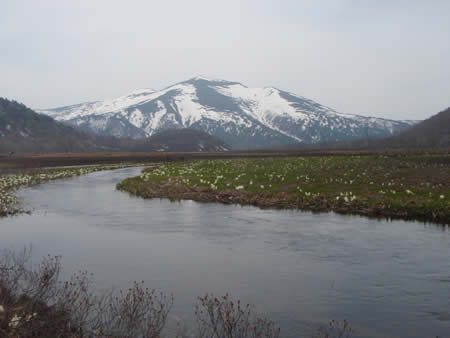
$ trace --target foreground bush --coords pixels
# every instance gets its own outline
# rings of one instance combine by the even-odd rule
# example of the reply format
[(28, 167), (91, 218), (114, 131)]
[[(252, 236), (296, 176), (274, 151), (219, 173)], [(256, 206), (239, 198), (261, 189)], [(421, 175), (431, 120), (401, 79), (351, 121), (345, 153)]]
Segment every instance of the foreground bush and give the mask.
[(6, 250), (0, 258), (0, 337), (6, 336), (25, 337), (92, 337), (159, 337), (166, 323), (167, 317), (173, 303), (173, 298), (159, 291), (147, 289), (140, 283), (136, 283), (128, 290), (116, 292), (110, 291), (98, 296), (91, 292), (91, 276), (84, 272), (75, 273), (69, 281), (60, 282), (60, 257), (45, 257), (39, 265), (35, 266), (30, 265), (30, 250), (25, 250), (18, 254)]
[(346, 320), (339, 321), (331, 320), (327, 326), (320, 327), (314, 338), (348, 338), (353, 337), (354, 331)]
[(228, 295), (218, 298), (208, 294), (203, 297), (199, 297), (199, 302), (196, 306), (195, 314), (198, 326), (198, 337), (225, 338), (242, 338), (246, 337), (259, 338), (274, 338), (280, 336), (280, 328), (276, 327), (273, 322), (264, 318), (260, 318), (252, 315), (250, 304), (242, 305), (238, 299), (235, 303)]

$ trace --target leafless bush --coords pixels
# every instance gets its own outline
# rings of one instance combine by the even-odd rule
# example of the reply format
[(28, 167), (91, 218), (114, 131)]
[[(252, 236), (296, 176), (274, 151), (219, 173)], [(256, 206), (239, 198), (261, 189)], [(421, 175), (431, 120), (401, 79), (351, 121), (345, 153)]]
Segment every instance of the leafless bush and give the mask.
[(208, 294), (203, 297), (199, 297), (199, 302), (195, 308), (195, 315), (198, 327), (198, 337), (225, 338), (263, 338), (279, 337), (280, 333), (280, 329), (271, 321), (264, 318), (255, 317), (252, 313), (250, 304), (242, 305), (238, 299), (235, 303), (228, 295), (218, 298)]
[(325, 325), (319, 329), (316, 335), (313, 336), (313, 338), (351, 338), (354, 334), (354, 330), (350, 327), (349, 322), (345, 320), (341, 321), (331, 320), (326, 327)]
[(2, 308), (0, 315), (0, 335), (13, 334), (19, 336), (25, 336), (30, 333), (37, 335), (46, 333), (51, 334), (62, 334), (66, 329), (67, 313), (49, 305), (57, 299), (58, 289), (58, 280), (60, 272), (60, 258), (48, 256), (43, 258), (40, 264), (34, 267), (29, 264), (31, 249), (25, 249), (18, 253), (11, 251), (4, 251), (0, 259), (0, 304)]
[(106, 310), (100, 321), (100, 326), (97, 331), (108, 335), (124, 337), (160, 337), (162, 331), (166, 323), (167, 317), (173, 303), (173, 297), (164, 294), (153, 289), (144, 288), (143, 282), (139, 283), (135, 282), (133, 286), (125, 292), (120, 291), (119, 295), (107, 298), (107, 302), (102, 302), (107, 305)]
[(0, 336), (12, 336), (81, 337), (85, 336), (106, 337), (160, 337), (173, 302), (173, 296), (168, 297), (162, 292), (145, 288), (143, 283), (134, 283), (133, 287), (125, 291), (113, 292), (112, 290), (99, 295), (94, 295), (91, 290), (92, 276), (85, 272), (77, 272), (67, 281), (59, 281), (61, 265), (59, 257), (45, 257), (40, 264), (34, 266), (30, 263), (31, 249), (25, 249), (18, 254), (8, 250), (0, 256)]

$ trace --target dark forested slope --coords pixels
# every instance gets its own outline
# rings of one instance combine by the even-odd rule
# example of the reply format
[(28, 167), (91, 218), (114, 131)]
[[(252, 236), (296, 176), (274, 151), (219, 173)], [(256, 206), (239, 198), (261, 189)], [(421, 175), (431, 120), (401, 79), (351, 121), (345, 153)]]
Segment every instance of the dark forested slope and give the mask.
[(387, 146), (407, 148), (441, 148), (450, 147), (450, 108), (447, 109), (427, 119), (396, 136), (383, 140)]
[(85, 134), (58, 122), (47, 116), (37, 113), (18, 102), (0, 98), (0, 151), (5, 152), (19, 151), (26, 152), (56, 152), (79, 151), (88, 151), (97, 149), (96, 137)]

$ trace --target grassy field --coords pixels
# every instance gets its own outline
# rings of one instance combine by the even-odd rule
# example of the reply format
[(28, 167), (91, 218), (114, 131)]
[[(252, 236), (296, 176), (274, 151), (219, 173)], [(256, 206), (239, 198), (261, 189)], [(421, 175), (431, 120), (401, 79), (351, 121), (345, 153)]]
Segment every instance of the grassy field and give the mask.
[(443, 224), (450, 224), (450, 155), (420, 155), (393, 154), (387, 155), (357, 156), (331, 156), (247, 159), (204, 160), (163, 164), (144, 170), (140, 176), (127, 179), (117, 185), (117, 188), (145, 198), (191, 199), (199, 201), (254, 205), (264, 208), (282, 208), (308, 210), (320, 212), (325, 211), (391, 218), (413, 219)]
[(0, 217), (16, 214), (21, 211), (18, 198), (15, 192), (18, 188), (43, 183), (52, 180), (88, 174), (96, 171), (117, 169), (124, 166), (119, 165), (115, 165), (113, 166), (101, 166), (89, 167), (56, 169), (46, 170), (37, 170), (5, 175), (0, 175)]

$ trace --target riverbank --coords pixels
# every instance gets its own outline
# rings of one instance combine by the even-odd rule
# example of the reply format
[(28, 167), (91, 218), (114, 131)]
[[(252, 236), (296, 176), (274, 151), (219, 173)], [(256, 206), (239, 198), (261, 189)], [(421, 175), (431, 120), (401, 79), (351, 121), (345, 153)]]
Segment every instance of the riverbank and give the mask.
[(19, 200), (16, 194), (18, 188), (35, 185), (53, 180), (78, 176), (104, 170), (110, 170), (124, 168), (126, 165), (115, 165), (113, 166), (93, 166), (89, 167), (67, 168), (40, 170), (30, 170), (18, 173), (5, 175), (0, 175), (0, 217), (2, 217), (16, 214), (23, 211), (20, 206)]
[(140, 176), (124, 180), (117, 185), (118, 189), (145, 198), (168, 198), (172, 200), (181, 200), (186, 199), (204, 202), (219, 202), (229, 204), (251, 205), (263, 208), (294, 209), (322, 212), (334, 211), (341, 214), (355, 214), (373, 217), (424, 221), (450, 225), (450, 155), (441, 155), (395, 154), (391, 155), (348, 156), (317, 156), (313, 157), (211, 160), (201, 160), (179, 163), (167, 163), (144, 170)]

